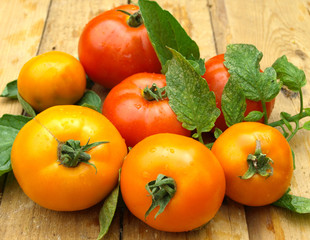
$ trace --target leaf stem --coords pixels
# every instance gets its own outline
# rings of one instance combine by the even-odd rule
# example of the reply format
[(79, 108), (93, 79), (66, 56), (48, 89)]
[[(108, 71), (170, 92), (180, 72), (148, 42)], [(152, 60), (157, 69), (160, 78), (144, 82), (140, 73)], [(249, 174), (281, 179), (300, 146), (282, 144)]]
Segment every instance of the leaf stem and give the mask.
[[(286, 119), (287, 120), (290, 122), (295, 122), (302, 119), (302, 118), (307, 117), (309, 116), (307, 112), (305, 111), (303, 111), (295, 115), (291, 116)], [(270, 126), (275, 127), (280, 126), (284, 124), (283, 120), (282, 119), (268, 124)]]
[(300, 110), (299, 114), (302, 114), (303, 110), (303, 95), (301, 87), (299, 90), (300, 100)]
[(268, 124), (268, 117), (267, 113), (266, 102), (264, 101), (260, 101), (262, 102), (262, 106), (264, 115), (264, 123), (267, 124)]
[(297, 121), (295, 122), (296, 126), (294, 130), (291, 135), (287, 138), (288, 143), (298, 131), (299, 129), (299, 121)]

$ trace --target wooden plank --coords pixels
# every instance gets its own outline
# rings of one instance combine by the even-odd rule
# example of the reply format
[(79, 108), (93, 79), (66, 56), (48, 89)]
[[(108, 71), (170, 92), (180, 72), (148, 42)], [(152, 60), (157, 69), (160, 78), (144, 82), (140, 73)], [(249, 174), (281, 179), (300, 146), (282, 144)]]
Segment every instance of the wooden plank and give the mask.
[[(264, 57), (262, 61), (262, 68), (270, 66), (279, 57), (285, 54), (291, 62), (304, 70), (308, 79), (310, 78), (310, 61), (309, 57), (310, 47), (309, 39), (310, 35), (309, 31), (310, 21), (310, 5), (309, 1), (294, 1), (294, 5), (290, 0), (276, 1), (247, 1), (239, 0), (235, 1), (215, 0), (209, 0), (214, 26), (218, 52), (225, 52), (226, 45), (230, 43), (250, 43), (255, 45), (258, 49), (264, 53)], [(308, 239), (310, 232), (310, 215), (301, 215), (292, 213), (286, 210), (269, 206), (258, 208), (246, 208), (246, 213), (250, 239)], [(310, 197), (310, 163), (309, 159), (310, 139), (310, 134), (302, 129), (293, 139), (290, 143), (296, 155), (296, 169), (292, 181), (292, 193), (301, 196)], [(299, 105), (299, 100), (297, 95), (289, 95), (283, 90), (277, 98), (275, 108), (270, 121), (278, 120), (279, 112), (284, 111), (289, 112), (294, 114), (298, 113)], [(309, 80), (303, 91), (304, 97), (305, 107), (309, 107), (310, 97), (309, 93), (310, 89)]]
[[(155, 230), (149, 227), (144, 223), (136, 218), (126, 210), (124, 214), (123, 225), (123, 240), (150, 239), (163, 239), (167, 240), (171, 239), (189, 239), (193, 240), (197, 239), (248, 239), (246, 220), (243, 206), (239, 205), (229, 200), (225, 202), (215, 217), (206, 225), (199, 230), (186, 233), (168, 233)], [(197, 43), (200, 48), (202, 58), (208, 58), (214, 56), (216, 53), (213, 36), (208, 5), (206, 0), (201, 0), (191, 1), (181, 0), (172, 2), (167, 0), (157, 1), (161, 7), (169, 11), (175, 16), (187, 32)]]
[[(45, 209), (32, 202), (22, 191), (11, 173), (8, 178), (4, 191), (0, 209), (0, 233), (1, 239), (88, 239), (95, 239), (99, 233), (99, 223), (98, 219), (101, 203), (87, 210), (75, 212), (56, 212)], [(28, 54), (28, 43), (36, 44), (37, 47), (31, 55), (35, 55), (38, 49), (39, 54), (56, 49), (57, 50), (66, 52), (77, 57), (77, 45), (79, 36), (84, 26), (92, 17), (121, 3), (127, 3), (124, 1), (92, 0), (94, 1), (73, 0), (69, 1), (53, 0), (50, 6), (45, 30), (43, 34), (41, 42), (41, 31), (36, 42), (34, 35), (38, 32), (31, 24), (25, 25), (23, 31), (28, 33), (19, 41), (20, 34), (13, 35), (11, 39), (19, 44), (12, 52), (12, 56), (9, 56), (13, 62), (16, 56)], [(119, 227), (120, 218), (118, 214), (112, 223), (111, 230), (105, 239), (119, 239), (120, 232)], [(21, 14), (20, 20), (11, 20), (19, 24), (27, 20), (27, 15), (30, 19), (36, 17), (31, 15), (29, 9)], [(44, 1), (33, 1), (33, 5), (41, 3)], [(11, 1), (7, 6), (16, 7), (17, 3), (12, 5)], [(0, 46), (4, 49), (8, 47), (7, 42), (5, 46)], [(45, 17), (47, 13), (46, 11), (49, 4), (46, 6)], [(43, 8), (37, 10), (43, 12)], [(28, 5), (30, 1), (25, 1)], [(42, 19), (43, 24), (46, 19)], [(15, 68), (13, 73), (17, 73)], [(40, 48), (37, 48), (40, 42)], [(21, 64), (26, 60), (24, 59)]]
[[(0, 2), (0, 13), (1, 17), (0, 28), (0, 50), (1, 54), (0, 63), (0, 91), (2, 92), (7, 83), (17, 78), (20, 70), (24, 63), (27, 61), (37, 53), (47, 14), (50, 0), (44, 0), (40, 1), (32, 0), (27, 1), (17, 0), (4, 0)], [(20, 104), (16, 101), (9, 100), (5, 98), (0, 98), (0, 117), (5, 113), (20, 114), (22, 110)]]

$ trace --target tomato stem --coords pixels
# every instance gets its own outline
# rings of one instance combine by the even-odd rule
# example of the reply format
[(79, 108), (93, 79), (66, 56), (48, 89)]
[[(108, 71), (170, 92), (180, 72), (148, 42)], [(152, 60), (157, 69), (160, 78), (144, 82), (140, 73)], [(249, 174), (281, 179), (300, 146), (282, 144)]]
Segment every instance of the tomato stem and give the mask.
[(145, 218), (159, 205), (159, 209), (154, 218), (156, 219), (158, 215), (162, 213), (170, 201), (173, 197), (176, 191), (176, 183), (174, 179), (170, 177), (168, 177), (162, 174), (159, 174), (156, 179), (157, 180), (150, 181), (145, 187), (148, 192), (152, 198), (152, 203), (151, 205), (145, 214)]
[(262, 176), (267, 178), (271, 176), (273, 173), (273, 168), (270, 163), (273, 163), (272, 159), (268, 157), (264, 154), (262, 153), (261, 144), (259, 140), (256, 140), (256, 144), (255, 153), (253, 154), (249, 154), (247, 158), (248, 165), (249, 167), (246, 173), (242, 176), (239, 177), (242, 179), (249, 179), (255, 175), (256, 173)]
[(131, 27), (136, 28), (143, 24), (143, 20), (142, 15), (140, 11), (138, 11), (132, 14), (124, 10), (120, 9), (116, 10), (119, 11), (129, 16), (128, 21), (127, 19), (127, 24)]
[(155, 100), (157, 101), (162, 100), (167, 97), (167, 94), (165, 90), (165, 87), (159, 88), (156, 83), (153, 83), (151, 87), (145, 87), (143, 91), (142, 90), (142, 95), (146, 100), (151, 101)]
[(80, 141), (71, 139), (65, 142), (60, 142), (58, 145), (58, 161), (60, 161), (60, 164), (66, 167), (72, 168), (77, 166), (82, 162), (93, 166), (96, 170), (97, 173), (97, 169), (95, 165), (89, 162), (91, 158), (90, 154), (89, 154), (85, 152), (97, 146), (108, 142), (104, 141), (100, 142), (95, 142), (91, 144), (89, 144), (90, 138), (87, 143), (83, 146), (80, 145)]

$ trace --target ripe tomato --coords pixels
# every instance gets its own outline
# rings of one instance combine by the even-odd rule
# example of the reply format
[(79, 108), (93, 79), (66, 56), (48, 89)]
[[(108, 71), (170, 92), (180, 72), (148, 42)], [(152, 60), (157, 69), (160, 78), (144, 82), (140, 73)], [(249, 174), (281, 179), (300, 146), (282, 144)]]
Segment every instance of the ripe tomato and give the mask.
[[(261, 123), (253, 122), (244, 122), (233, 125), (221, 134), (212, 147), (212, 151), (220, 162), (224, 170), (226, 179), (226, 195), (237, 202), (250, 206), (259, 206), (271, 204), (280, 198), (287, 190), (289, 186), (293, 171), (293, 162), (292, 153), (289, 145), (285, 138), (277, 129)], [(250, 179), (243, 179), (241, 178), (247, 171), (249, 167), (248, 161), (258, 166), (253, 168), (259, 169), (260, 163), (253, 159), (253, 156), (260, 142), (262, 154), (267, 154), (265, 155), (273, 161), (266, 163), (268, 168), (265, 176), (255, 173)], [(248, 158), (252, 158), (252, 160), (247, 161)], [(272, 167), (272, 172), (270, 167)]]
[(21, 69), (17, 82), (18, 91), (21, 97), (32, 106), (35, 110), (39, 112), (49, 107), (56, 105), (74, 104), (76, 102), (83, 96), (86, 86), (86, 77), (84, 69), (78, 60), (72, 56), (66, 53), (57, 51), (52, 51), (37, 56), (29, 60)]
[[(209, 86), (210, 90), (214, 92), (215, 94), (217, 108), (221, 109), (221, 99), (223, 90), (230, 76), (227, 68), (223, 65), (224, 59), (224, 54), (220, 54), (209, 59), (205, 64), (206, 71), (202, 77), (206, 80)], [(246, 102), (247, 106), (245, 116), (252, 111), (263, 111), (262, 105), (260, 101), (258, 102), (253, 101), (247, 99)], [(227, 127), (222, 111), (215, 123), (215, 126), (223, 131), (227, 128)], [(275, 99), (271, 101), (266, 103), (267, 113), (268, 117), (269, 117), (274, 107)], [(263, 122), (263, 117), (260, 121)]]
[[(11, 155), (11, 161), (14, 174), (19, 184), (23, 190), (33, 201), (46, 208), (61, 211), (71, 211), (84, 209), (94, 205), (103, 199), (114, 188), (117, 183), (120, 168), (127, 151), (125, 143), (118, 131), (103, 115), (91, 109), (84, 107), (72, 105), (65, 105), (52, 107), (40, 113), (32, 120), (27, 123), (19, 132), (13, 144)], [(81, 145), (86, 145), (89, 140), (92, 143), (100, 141), (108, 141), (108, 143), (103, 143), (86, 150), (77, 158), (83, 162), (77, 162), (75, 167), (72, 161), (68, 161), (68, 154), (71, 158), (70, 151), (65, 151), (64, 142), (66, 146), (71, 138), (81, 143), (75, 142), (70, 145), (77, 145), (77, 151), (79, 151)], [(89, 162), (85, 156), (91, 157)]]
[(147, 87), (151, 90), (154, 83), (158, 86), (153, 89), (155, 93), (160, 91), (160, 88), (164, 87), (166, 84), (165, 76), (161, 74), (147, 73), (139, 73), (131, 76), (123, 81), (112, 89), (107, 96), (103, 105), (102, 112), (117, 128), (125, 139), (127, 146), (133, 146), (146, 137), (158, 133), (173, 133), (188, 136), (192, 133), (181, 126), (183, 125), (177, 119), (176, 115), (169, 106), (168, 100), (166, 97), (157, 101), (146, 93), (144, 93), (144, 89)]
[[(209, 149), (199, 142), (191, 138), (179, 135), (167, 133), (163, 133), (150, 136), (146, 138), (133, 147), (127, 156), (122, 167), (120, 185), (123, 198), (125, 203), (130, 211), (138, 218), (153, 228), (164, 231), (173, 232), (179, 232), (188, 231), (201, 226), (214, 217), (221, 205), (225, 192), (225, 180), (223, 170), (216, 158)], [(145, 215), (152, 203), (152, 197), (146, 188), (146, 185), (156, 179), (159, 174), (165, 175), (164, 182), (168, 180), (174, 182), (161, 185), (162, 190), (149, 187), (153, 192), (162, 191), (167, 188), (176, 190), (174, 194), (161, 214), (159, 214), (155, 220), (154, 216), (157, 213), (159, 206), (152, 210), (146, 218)], [(165, 192), (164, 199), (170, 195)]]
[(111, 88), (130, 75), (141, 72), (151, 72), (160, 73), (161, 66), (153, 47), (148, 37), (146, 29), (142, 22), (141, 15), (137, 17), (141, 25), (135, 26), (129, 22), (129, 16), (118, 10), (123, 10), (132, 14), (138, 12), (139, 7), (135, 5), (123, 5), (103, 13), (94, 18), (86, 25), (80, 37), (78, 49), (80, 61), (84, 67), (86, 72), (91, 79), (107, 88)]

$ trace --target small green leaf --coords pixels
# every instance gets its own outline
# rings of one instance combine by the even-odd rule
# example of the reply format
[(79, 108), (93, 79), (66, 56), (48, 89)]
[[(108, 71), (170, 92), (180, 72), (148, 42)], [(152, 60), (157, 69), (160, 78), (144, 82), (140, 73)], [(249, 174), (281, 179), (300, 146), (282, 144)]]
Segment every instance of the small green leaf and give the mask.
[(29, 116), (34, 117), (36, 116), (36, 112), (35, 111), (30, 104), (25, 101), (20, 95), (18, 92), (17, 95), (18, 100), (22, 106), (24, 110)]
[(297, 196), (289, 194), (289, 189), (279, 200), (273, 203), (273, 205), (280, 207), (285, 208), (291, 211), (302, 214), (309, 213), (310, 213), (310, 199), (308, 198)]
[(0, 119), (0, 176), (7, 172), (11, 171), (11, 163), (10, 159), (11, 153), (11, 149), (16, 136), (21, 128), (29, 121), (33, 118), (29, 117), (28, 117), (20, 115), (16, 115), (4, 114)]
[(238, 83), (235, 79), (235, 77), (231, 76), (225, 86), (222, 95), (221, 104), (222, 110), (227, 126), (232, 126), (232, 125), (243, 121), (244, 115), (246, 108), (246, 99), (241, 88), (240, 88)]
[(214, 132), (214, 136), (216, 139), (222, 134), (222, 130), (218, 129), (220, 128), (215, 128)]
[(303, 128), (310, 131), (310, 121), (308, 121), (304, 123), (302, 127)]
[(265, 114), (259, 111), (251, 111), (244, 119), (244, 121), (252, 122), (256, 122), (260, 120), (261, 120), (264, 115)]
[(281, 80), (285, 86), (286, 86), (291, 90), (297, 92), (307, 83), (305, 73), (287, 60), (287, 58), (284, 54), (282, 57), (278, 58), (272, 66), (275, 70), (277, 74), (277, 78)]
[(266, 68), (264, 72), (260, 72), (260, 67), (259, 63), (263, 55), (255, 46), (247, 44), (229, 44), (227, 48), (225, 55), (225, 60), (224, 64), (228, 69), (231, 76), (235, 78), (242, 90), (246, 98), (255, 101), (259, 101), (268, 102), (275, 98), (279, 92), (281, 85), (277, 81), (276, 75), (276, 71), (272, 68)]
[(84, 93), (83, 97), (75, 104), (78, 105), (88, 107), (97, 111), (101, 113), (102, 102), (100, 97), (93, 91), (92, 90), (88, 90)]
[(150, 39), (160, 61), (164, 72), (165, 73), (167, 69), (166, 65), (167, 61), (171, 59), (172, 55), (168, 48), (172, 48), (179, 52), (188, 60), (197, 61), (197, 63), (200, 67), (195, 66), (195, 70), (199, 71), (201, 76), (204, 72), (204, 68), (201, 63), (199, 49), (198, 45), (190, 38), (186, 32), (172, 14), (167, 11), (162, 9), (155, 1), (139, 0), (138, 3), (141, 11), (145, 26), (147, 30)]
[(214, 126), (214, 122), (220, 114), (220, 110), (216, 106), (215, 97), (214, 93), (210, 91), (207, 82), (195, 71), (190, 63), (179, 53), (171, 48), (173, 55), (173, 59), (169, 61), (168, 70), (166, 74), (166, 79), (167, 85), (166, 89), (169, 100), (169, 104), (174, 112), (175, 112), (179, 121), (183, 123), (183, 127), (189, 130), (197, 129), (199, 135), (203, 132), (209, 132)]
[(13, 99), (17, 99), (17, 92), (18, 94), (17, 85), (17, 80), (13, 80), (15, 81), (12, 81), (8, 83), (0, 96), (1, 97), (7, 97)]
[(102, 239), (107, 233), (114, 217), (116, 210), (118, 202), (119, 194), (119, 183), (115, 188), (105, 200), (99, 214), (99, 217), (100, 231), (98, 236), (97, 239), (98, 240)]

